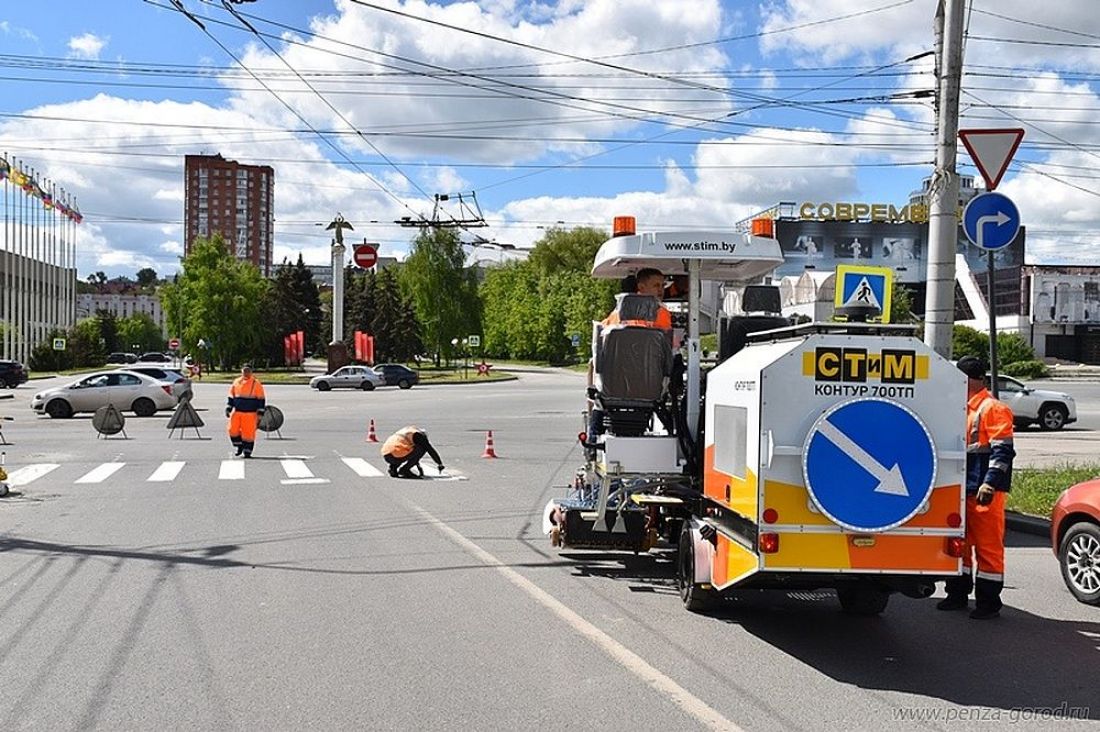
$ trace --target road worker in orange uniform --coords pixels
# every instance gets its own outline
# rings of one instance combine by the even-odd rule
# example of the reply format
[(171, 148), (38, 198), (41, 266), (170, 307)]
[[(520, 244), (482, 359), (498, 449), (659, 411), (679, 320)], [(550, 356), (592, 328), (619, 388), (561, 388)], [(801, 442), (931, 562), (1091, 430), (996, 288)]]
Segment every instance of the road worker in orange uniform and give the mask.
[(241, 374), (232, 384), (229, 391), (226, 414), (229, 419), (228, 432), (231, 442), (236, 449), (236, 455), (250, 458), (254, 448), (257, 426), (264, 413), (265, 407), (265, 395), (263, 386), (253, 374), (251, 364), (246, 364), (242, 367)]
[[(966, 490), (966, 540), (963, 557), (964, 575), (947, 581), (947, 598), (937, 604), (939, 610), (962, 610), (968, 608), (968, 597), (973, 586), (975, 597), (975, 609), (969, 614), (972, 619), (988, 619), (998, 616), (1002, 605), (1000, 597), (1004, 582), (1004, 568), (1005, 502), (1011, 486), (1011, 471), (1015, 452), (1013, 444), (1013, 414), (1010, 408), (994, 398), (986, 387), (985, 378), (986, 369), (980, 359), (968, 356), (959, 359), (956, 366), (968, 376)], [(972, 552), (977, 556), (977, 573), (972, 577), (973, 565)]]
[[(381, 449), (381, 453), (388, 465), (390, 477), (411, 478), (423, 477), (424, 473), (419, 463), (426, 453), (435, 461), (439, 473), (445, 469), (438, 453), (428, 440), (427, 433), (415, 426), (406, 426), (385, 440)], [(419, 471), (419, 477), (411, 471), (414, 467)]]

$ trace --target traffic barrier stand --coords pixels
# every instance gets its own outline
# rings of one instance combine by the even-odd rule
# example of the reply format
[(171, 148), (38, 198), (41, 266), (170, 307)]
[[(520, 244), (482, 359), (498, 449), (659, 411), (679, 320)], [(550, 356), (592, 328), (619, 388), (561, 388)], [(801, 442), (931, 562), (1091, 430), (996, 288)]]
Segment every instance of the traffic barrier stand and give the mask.
[(497, 454), (495, 453), (492, 430), (489, 430), (487, 433), (484, 451), (481, 457), (484, 458), (498, 458)]
[(373, 419), (369, 419), (369, 424), (368, 433), (366, 438), (366, 442), (370, 442), (377, 443), (378, 439), (376, 434), (375, 423)]

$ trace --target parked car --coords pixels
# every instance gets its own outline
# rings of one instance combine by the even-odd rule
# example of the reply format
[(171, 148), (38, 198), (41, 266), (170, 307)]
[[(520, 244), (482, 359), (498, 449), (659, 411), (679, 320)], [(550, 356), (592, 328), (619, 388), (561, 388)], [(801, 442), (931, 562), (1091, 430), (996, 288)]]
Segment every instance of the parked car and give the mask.
[(1064, 581), (1072, 594), (1081, 602), (1100, 606), (1100, 477), (1074, 485), (1063, 492), (1056, 502), (1051, 515), (1051, 538), (1053, 549), (1059, 560)]
[(31, 402), (32, 409), (38, 414), (47, 414), (53, 418), (67, 418), (76, 413), (94, 411), (111, 403), (123, 411), (131, 411), (139, 417), (153, 416), (158, 410), (174, 408), (178, 399), (173, 395), (171, 384), (160, 382), (146, 375), (123, 370), (93, 373), (67, 385), (53, 388), (35, 394)]
[(132, 364), (137, 362), (138, 358), (137, 354), (126, 352), (113, 352), (107, 358), (107, 363), (112, 364)]
[(141, 364), (118, 369), (143, 374), (159, 381), (171, 384), (174, 397), (178, 399), (193, 399), (192, 382), (190, 378), (177, 369), (154, 366), (145, 366)]
[(374, 367), (374, 372), (380, 375), (384, 378), (385, 385), (396, 385), (403, 389), (407, 389), (418, 383), (420, 377), (416, 372), (401, 364), (379, 364)]
[(1064, 393), (1030, 387), (1014, 378), (998, 375), (999, 398), (1012, 409), (1017, 427), (1025, 427), (1037, 423), (1042, 430), (1060, 430), (1066, 425), (1077, 421), (1076, 406), (1073, 397)]
[(385, 384), (384, 378), (367, 367), (361, 366), (345, 366), (330, 374), (313, 377), (309, 383), (310, 387), (322, 391), (327, 391), (333, 388), (354, 388), (368, 391)]
[(28, 372), (21, 362), (10, 360), (0, 360), (0, 384), (10, 388), (14, 388), (27, 381), (29, 377)]
[(158, 363), (169, 364), (173, 363), (173, 358), (167, 354), (156, 352), (146, 352), (139, 357), (138, 362), (143, 363)]

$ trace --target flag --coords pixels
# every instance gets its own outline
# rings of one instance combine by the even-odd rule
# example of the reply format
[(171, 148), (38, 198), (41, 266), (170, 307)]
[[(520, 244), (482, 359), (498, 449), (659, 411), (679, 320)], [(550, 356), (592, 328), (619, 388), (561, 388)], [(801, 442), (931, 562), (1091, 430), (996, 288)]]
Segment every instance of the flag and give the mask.
[(0, 181), (4, 180), (9, 176), (10, 166), (7, 160), (0, 156)]
[(20, 170), (13, 168), (10, 172), (10, 179), (13, 184), (20, 187), (24, 186), (28, 179), (26, 175)]
[(50, 210), (54, 209), (54, 203), (52, 195), (46, 191), (42, 191), (42, 201), (43, 205), (46, 210)]

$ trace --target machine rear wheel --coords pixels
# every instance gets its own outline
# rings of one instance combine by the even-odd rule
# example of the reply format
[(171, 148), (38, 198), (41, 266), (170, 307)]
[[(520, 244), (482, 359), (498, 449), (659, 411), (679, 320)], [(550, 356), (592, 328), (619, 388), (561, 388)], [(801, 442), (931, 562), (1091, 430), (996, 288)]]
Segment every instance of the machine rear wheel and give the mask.
[(850, 586), (837, 588), (837, 594), (842, 608), (847, 614), (867, 616), (880, 614), (885, 610), (889, 600), (889, 593), (874, 587), (866, 586)]
[(680, 536), (678, 545), (677, 578), (678, 589), (685, 608), (692, 612), (702, 612), (712, 607), (717, 600), (718, 594), (710, 589), (705, 589), (702, 585), (695, 582), (695, 564), (694, 539), (690, 526), (685, 526)]

